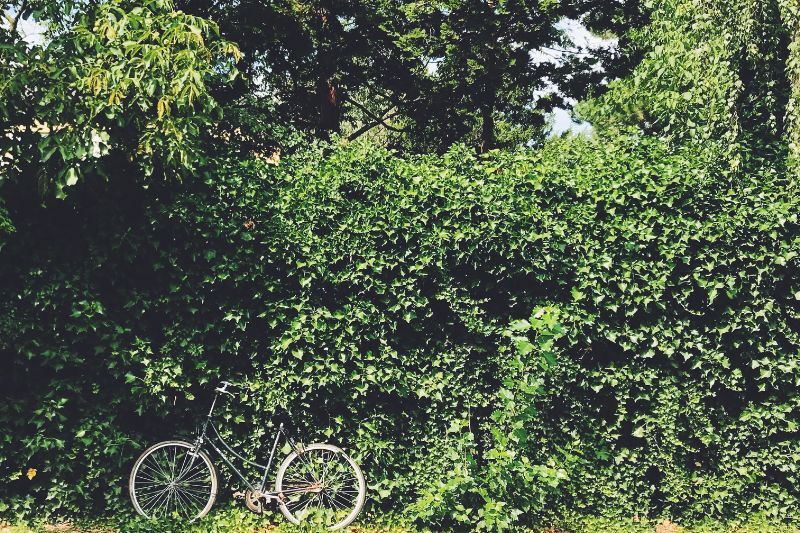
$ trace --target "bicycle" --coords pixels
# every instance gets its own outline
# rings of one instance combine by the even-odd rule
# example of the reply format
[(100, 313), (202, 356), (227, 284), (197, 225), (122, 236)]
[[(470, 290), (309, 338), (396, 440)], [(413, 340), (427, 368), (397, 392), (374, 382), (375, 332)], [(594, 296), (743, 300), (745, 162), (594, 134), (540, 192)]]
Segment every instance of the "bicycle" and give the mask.
[[(240, 386), (224, 381), (215, 390), (215, 395), (208, 413), (193, 442), (182, 440), (168, 440), (152, 445), (141, 454), (134, 464), (129, 479), (129, 495), (137, 513), (147, 518), (162, 518), (169, 517), (194, 521), (203, 518), (215, 503), (219, 485), (217, 472), (207, 450), (215, 452), (246, 487), (246, 491), (235, 495), (243, 498), (249, 510), (261, 514), (268, 503), (277, 503), (282, 514), (292, 523), (299, 524), (305, 520), (312, 520), (331, 530), (341, 529), (352, 523), (363, 508), (366, 492), (365, 479), (358, 464), (341, 449), (333, 445), (321, 443), (304, 446), (295, 442), (281, 424), (278, 428), (266, 466), (250, 461), (232, 449), (222, 438), (211, 419), (220, 394), (236, 396), (227, 389)], [(282, 435), (292, 450), (280, 464), (272, 490), (267, 490), (268, 475)], [(232, 455), (261, 472), (256, 482), (251, 482), (236, 467), (224, 451), (223, 447)]]

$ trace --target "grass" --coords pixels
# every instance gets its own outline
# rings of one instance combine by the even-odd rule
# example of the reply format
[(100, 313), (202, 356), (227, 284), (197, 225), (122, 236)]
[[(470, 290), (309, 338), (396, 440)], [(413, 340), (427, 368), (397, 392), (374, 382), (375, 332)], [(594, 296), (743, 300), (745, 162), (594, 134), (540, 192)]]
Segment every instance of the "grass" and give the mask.
[(633, 521), (614, 520), (602, 518), (586, 518), (578, 519), (568, 525), (561, 530), (553, 530), (560, 533), (560, 531), (580, 533), (712, 533), (800, 533), (800, 527), (774, 521), (762, 516), (753, 516), (745, 520), (729, 521), (705, 520), (690, 524), (683, 524), (675, 523), (667, 519)]
[[(129, 515), (118, 517), (55, 524), (51, 523), (4, 524), (0, 521), (0, 533), (110, 533), (114, 532), (127, 533), (192, 532), (203, 533), (312, 533), (314, 528), (294, 526), (283, 521), (279, 515), (256, 516), (240, 508), (228, 508), (215, 511), (198, 523), (189, 525), (175, 522), (153, 522)], [(627, 520), (600, 518), (579, 518), (568, 520), (556, 527), (533, 530), (527, 533), (800, 533), (800, 527), (774, 521), (762, 516), (753, 516), (746, 520), (725, 522), (709, 520), (691, 524), (677, 524), (667, 520)], [(403, 524), (401, 520), (389, 518), (385, 520), (351, 527), (346, 530), (350, 533), (411, 533), (432, 531)]]
[[(157, 521), (147, 520), (132, 514), (116, 517), (55, 523), (34, 522), (13, 524), (4, 524), (0, 520), (0, 533), (110, 533), (114, 532), (127, 533), (170, 533), (174, 532), (189, 533), (312, 533), (314, 528), (295, 526), (285, 521), (280, 513), (271, 513), (260, 516), (238, 507), (216, 509), (202, 520), (194, 524), (164, 520)], [(419, 531), (409, 526), (399, 525), (396, 520), (391, 526), (378, 523), (357, 525), (343, 530), (351, 533), (412, 533)]]

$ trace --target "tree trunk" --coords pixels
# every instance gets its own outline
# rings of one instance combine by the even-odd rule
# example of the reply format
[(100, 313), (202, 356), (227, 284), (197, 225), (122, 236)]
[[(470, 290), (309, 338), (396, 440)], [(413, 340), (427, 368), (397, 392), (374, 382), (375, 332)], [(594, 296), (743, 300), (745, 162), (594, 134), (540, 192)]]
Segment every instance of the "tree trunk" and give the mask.
[(486, 103), (481, 108), (481, 115), (482, 123), (479, 150), (481, 154), (487, 152), (495, 147), (495, 126), (493, 114), (494, 109), (492, 103)]
[(494, 113), (496, 105), (500, 83), (500, 75), (497, 68), (496, 59), (497, 55), (496, 50), (490, 47), (486, 50), (486, 54), (484, 58), (484, 73), (481, 85), (479, 106), (481, 118), (481, 127), (479, 149), (479, 153), (485, 153), (495, 148), (496, 144)]
[(340, 129), (340, 100), (334, 79), (337, 69), (338, 54), (336, 41), (341, 32), (341, 26), (338, 19), (332, 11), (332, 6), (327, 2), (319, 9), (318, 59), (317, 70), (316, 94), (318, 109), (318, 123), (317, 127), (319, 135), (323, 138), (328, 139), (332, 133), (338, 133)]
[(323, 75), (318, 79), (317, 86), (317, 95), (319, 110), (318, 129), (320, 133), (324, 138), (328, 138), (331, 133), (338, 133), (340, 130), (340, 111), (338, 97), (336, 87), (332, 80)]

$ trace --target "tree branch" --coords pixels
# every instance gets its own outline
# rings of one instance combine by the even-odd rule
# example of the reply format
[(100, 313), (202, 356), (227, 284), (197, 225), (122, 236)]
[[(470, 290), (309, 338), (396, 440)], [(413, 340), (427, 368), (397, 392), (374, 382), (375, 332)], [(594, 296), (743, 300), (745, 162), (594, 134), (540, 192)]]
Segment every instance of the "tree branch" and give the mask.
[(403, 128), (398, 128), (387, 123), (386, 120), (399, 114), (399, 111), (398, 111), (389, 115), (385, 114), (391, 110), (388, 110), (379, 116), (375, 114), (364, 105), (349, 96), (344, 99), (354, 105), (375, 122), (374, 124), (365, 129), (362, 127), (351, 135), (351, 140), (378, 125), (381, 125), (390, 130), (401, 133), (406, 130)]
[(348, 140), (352, 141), (356, 139), (365, 133), (380, 125), (384, 126), (391, 130), (398, 132), (403, 132), (407, 130), (401, 129), (387, 125), (384, 121), (396, 116), (400, 114), (400, 111), (397, 111), (388, 115), (384, 115), (383, 120), (379, 120), (372, 123), (363, 126), (348, 136)]

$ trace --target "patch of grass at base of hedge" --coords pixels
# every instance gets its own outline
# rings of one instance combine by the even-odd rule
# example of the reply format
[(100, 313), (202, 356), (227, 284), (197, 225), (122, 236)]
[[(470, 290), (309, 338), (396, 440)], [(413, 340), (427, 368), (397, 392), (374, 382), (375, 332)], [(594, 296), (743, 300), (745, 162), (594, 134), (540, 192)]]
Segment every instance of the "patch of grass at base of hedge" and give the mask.
[(535, 533), (693, 533), (800, 533), (800, 525), (776, 521), (760, 515), (754, 515), (744, 519), (732, 521), (702, 520), (698, 522), (685, 524), (677, 523), (665, 518), (649, 520), (633, 518), (629, 520), (613, 519), (598, 517), (580, 517), (568, 520), (559, 526), (544, 530)]
[[(311, 533), (315, 528), (296, 526), (286, 522), (278, 512), (269, 512), (262, 516), (255, 515), (245, 509), (232, 507), (216, 509), (203, 519), (193, 524), (188, 524), (184, 521), (158, 520), (148, 520), (132, 514), (116, 516), (99, 519), (75, 520), (62, 523), (31, 522), (12, 525), (0, 523), (0, 533), (27, 533), (31, 532), (64, 533), (170, 533), (174, 532), (191, 533)], [(405, 525), (393, 518), (387, 517), (355, 525), (343, 531), (354, 533), (408, 533), (419, 530)]]
[[(127, 533), (142, 532), (153, 533), (166, 532), (241, 533), (312, 533), (313, 528), (295, 526), (284, 521), (280, 515), (274, 513), (259, 517), (243, 509), (230, 508), (215, 511), (198, 523), (192, 524), (164, 521), (152, 521), (129, 515), (91, 520), (75, 521), (60, 524), (32, 523), (11, 525), (0, 523), (0, 533), (107, 533), (114, 532)], [(708, 520), (690, 524), (679, 524), (666, 519), (643, 520), (639, 519), (622, 520), (597, 517), (579, 517), (568, 519), (559, 525), (541, 529), (528, 530), (528, 533), (754, 533), (800, 533), (800, 526), (775, 521), (763, 516), (754, 515), (743, 520), (733, 521)], [(372, 520), (367, 524), (357, 524), (344, 531), (352, 533), (404, 533), (427, 532), (432, 530), (417, 528), (393, 517)]]

